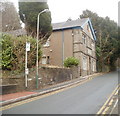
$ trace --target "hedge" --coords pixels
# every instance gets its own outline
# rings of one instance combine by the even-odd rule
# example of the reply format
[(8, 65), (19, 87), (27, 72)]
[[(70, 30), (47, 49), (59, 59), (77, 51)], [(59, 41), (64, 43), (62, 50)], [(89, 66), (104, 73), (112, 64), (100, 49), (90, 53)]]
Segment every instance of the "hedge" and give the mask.
[[(2, 47), (2, 52), (1, 50), (2, 57), (1, 55), (2, 59), (2, 62), (0, 64), (3, 70), (16, 70), (23, 71), (25, 67), (25, 59), (26, 41), (29, 42), (30, 42), (30, 51), (28, 51), (28, 68), (33, 68), (31, 67), (35, 66), (36, 62), (36, 39), (29, 36), (14, 37), (10, 35), (2, 34), (0, 43)], [(39, 43), (39, 61), (41, 57), (42, 55), (41, 46)]]

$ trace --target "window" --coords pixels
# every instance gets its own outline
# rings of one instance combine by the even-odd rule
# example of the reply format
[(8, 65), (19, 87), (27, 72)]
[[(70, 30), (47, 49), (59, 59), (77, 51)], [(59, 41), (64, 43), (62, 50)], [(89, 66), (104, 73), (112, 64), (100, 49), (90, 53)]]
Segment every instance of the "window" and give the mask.
[(92, 70), (94, 73), (95, 69), (95, 61), (92, 61)]
[(43, 57), (42, 58), (42, 64), (50, 64), (50, 57), (48, 55), (47, 57), (45, 56)]
[(87, 25), (87, 30), (90, 31), (89, 29), (89, 25)]
[(83, 70), (87, 70), (87, 58), (85, 57), (83, 57)]
[(86, 35), (82, 34), (82, 39), (84, 44), (86, 44)]
[(47, 64), (47, 58), (46, 57), (42, 57), (42, 64)]
[(43, 57), (42, 58), (42, 64), (50, 64), (50, 56), (46, 56), (48, 57), (45, 56)]

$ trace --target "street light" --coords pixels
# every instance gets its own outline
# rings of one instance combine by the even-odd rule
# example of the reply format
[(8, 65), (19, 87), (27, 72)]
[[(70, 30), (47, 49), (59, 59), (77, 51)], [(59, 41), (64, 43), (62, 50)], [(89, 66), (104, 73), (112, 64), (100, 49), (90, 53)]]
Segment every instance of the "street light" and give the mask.
[(36, 52), (37, 57), (36, 62), (36, 88), (38, 88), (38, 45), (39, 31), (39, 25), (40, 19), (40, 15), (45, 12), (49, 12), (49, 10), (47, 9), (45, 9), (40, 12), (39, 13), (37, 19), (37, 54)]

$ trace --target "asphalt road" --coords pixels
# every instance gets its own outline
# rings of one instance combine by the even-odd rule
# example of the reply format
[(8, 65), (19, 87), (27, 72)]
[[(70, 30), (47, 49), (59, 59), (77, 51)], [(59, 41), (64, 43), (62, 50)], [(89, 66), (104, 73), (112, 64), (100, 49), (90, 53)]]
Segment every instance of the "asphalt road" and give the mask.
[(14, 107), (3, 111), (3, 114), (96, 114), (103, 105), (109, 96), (116, 87), (118, 83), (118, 74), (117, 72), (113, 72), (100, 76), (96, 77), (89, 81), (83, 84), (58, 93), (40, 99)]

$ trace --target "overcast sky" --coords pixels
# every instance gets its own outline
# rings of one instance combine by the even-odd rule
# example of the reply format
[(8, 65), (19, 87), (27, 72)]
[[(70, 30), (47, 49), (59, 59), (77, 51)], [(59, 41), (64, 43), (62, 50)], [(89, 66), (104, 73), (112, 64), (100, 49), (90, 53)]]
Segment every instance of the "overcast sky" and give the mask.
[[(49, 10), (50, 8), (52, 19), (52, 23), (60, 22), (65, 21), (69, 18), (73, 19), (77, 19), (78, 18), (81, 13), (82, 15), (82, 11), (87, 9), (92, 11), (93, 12), (97, 13), (100, 16), (105, 17), (107, 16), (111, 18), (109, 19), (116, 21), (114, 22), (118, 22), (118, 4), (119, 0), (48, 0)], [(17, 7), (17, 1), (19, 0), (12, 0), (10, 1), (14, 1)]]

